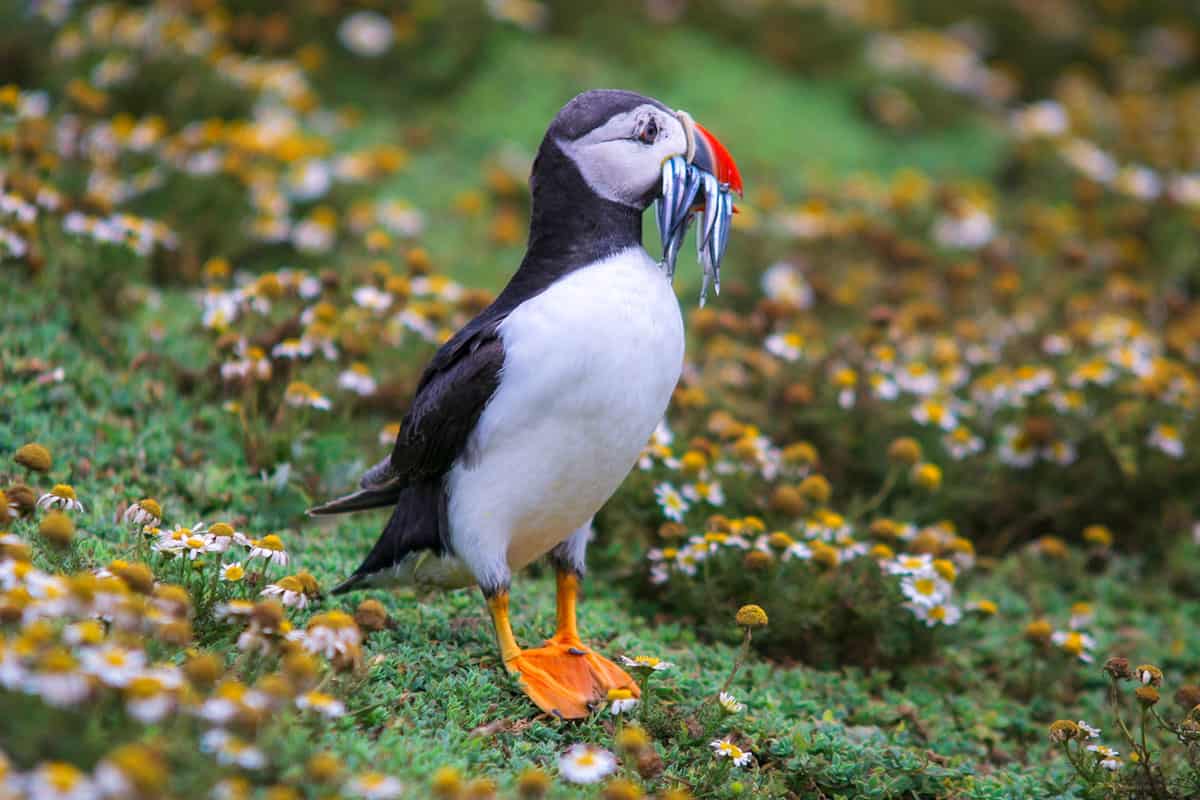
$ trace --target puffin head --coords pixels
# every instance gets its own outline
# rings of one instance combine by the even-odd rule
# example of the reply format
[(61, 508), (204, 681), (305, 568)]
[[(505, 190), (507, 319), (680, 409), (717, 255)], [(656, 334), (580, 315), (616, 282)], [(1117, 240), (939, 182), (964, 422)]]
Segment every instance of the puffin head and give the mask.
[(642, 211), (662, 195), (664, 164), (677, 155), (701, 171), (713, 176), (720, 185), (741, 195), (743, 185), (736, 165), (724, 146), (685, 112), (672, 110), (660, 101), (633, 92), (620, 90), (591, 90), (578, 95), (561, 109), (549, 127), (544, 145), (552, 143), (570, 160), (592, 192), (601, 198)]

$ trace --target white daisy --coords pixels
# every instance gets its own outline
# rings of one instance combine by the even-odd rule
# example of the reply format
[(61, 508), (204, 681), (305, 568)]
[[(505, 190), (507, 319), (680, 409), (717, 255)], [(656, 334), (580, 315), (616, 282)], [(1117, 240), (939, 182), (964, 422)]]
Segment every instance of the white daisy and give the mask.
[(560, 757), (558, 764), (561, 775), (569, 782), (580, 784), (590, 784), (598, 782), (616, 770), (616, 760), (612, 753), (590, 744), (575, 744)]
[(338, 38), (347, 49), (356, 55), (372, 58), (380, 56), (388, 51), (392, 44), (394, 36), (391, 22), (383, 15), (373, 11), (358, 11), (346, 17), (338, 27)]
[(303, 710), (310, 710), (315, 711), (325, 717), (330, 719), (339, 717), (345, 714), (346, 709), (344, 703), (330, 695), (316, 691), (311, 691), (295, 699), (297, 707)]
[(745, 710), (745, 705), (737, 700), (732, 694), (723, 691), (718, 694), (718, 704), (724, 712), (731, 715), (740, 713)]
[(348, 369), (339, 374), (338, 381), (339, 388), (352, 392), (361, 396), (370, 396), (375, 394), (377, 390), (377, 383), (370, 373), (365, 364), (355, 363)]
[(729, 758), (735, 766), (745, 766), (749, 764), (753, 761), (753, 755), (750, 751), (744, 750), (732, 742), (728, 738), (710, 741), (710, 746), (713, 750), (716, 758)]
[(77, 498), (74, 490), (71, 486), (64, 484), (57, 484), (47, 493), (40, 496), (37, 502), (37, 506), (43, 509), (60, 508), (68, 511), (83, 512), (84, 508)]
[(665, 517), (676, 522), (682, 521), (684, 516), (691, 506), (688, 502), (668, 481), (658, 485), (655, 489), (656, 498)]
[(631, 657), (622, 655), (618, 658), (624, 666), (638, 670), (655, 671), (664, 671), (673, 668), (673, 663), (662, 660), (656, 657), (641, 655)]
[(106, 685), (119, 688), (126, 686), (141, 673), (145, 665), (145, 654), (141, 651), (128, 649), (115, 645), (107, 645), (100, 648), (93, 648), (82, 651), (80, 655), (82, 671), (97, 678)]
[(1148, 444), (1164, 453), (1172, 458), (1179, 459), (1184, 455), (1184, 445), (1178, 428), (1172, 425), (1161, 423), (1154, 426), (1147, 439)]
[(636, 707), (639, 701), (629, 689), (612, 689), (608, 691), (606, 701), (610, 703), (610, 713), (615, 716), (622, 714)]
[(950, 583), (933, 573), (921, 575), (911, 575), (904, 577), (901, 583), (902, 593), (914, 604), (929, 607), (938, 605), (948, 598), (952, 590)]
[(914, 615), (928, 627), (934, 627), (939, 624), (948, 625), (954, 625), (961, 619), (962, 613), (960, 608), (954, 605), (945, 603), (933, 605), (929, 605), (914, 603), (905, 604)]
[(344, 787), (344, 791), (353, 797), (363, 798), (363, 800), (393, 800), (401, 796), (404, 788), (402, 783), (394, 777), (374, 772), (368, 772), (357, 776), (350, 780)]
[(723, 505), (725, 501), (723, 490), (719, 482), (713, 481), (702, 481), (694, 484), (687, 484), (683, 486), (682, 491), (683, 496), (693, 502), (704, 502), (713, 506)]

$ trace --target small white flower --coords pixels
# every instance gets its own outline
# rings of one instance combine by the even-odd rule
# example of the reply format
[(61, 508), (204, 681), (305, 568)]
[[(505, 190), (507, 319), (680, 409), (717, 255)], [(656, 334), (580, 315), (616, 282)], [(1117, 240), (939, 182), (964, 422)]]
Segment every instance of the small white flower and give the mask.
[(559, 758), (559, 769), (562, 776), (571, 783), (590, 784), (598, 782), (616, 770), (616, 760), (612, 753), (590, 744), (575, 744)]
[(613, 689), (608, 692), (607, 696), (607, 700), (610, 704), (610, 713), (615, 716), (622, 714), (636, 707), (639, 701), (629, 689)]
[(99, 791), (90, 778), (73, 766), (63, 762), (43, 762), (26, 779), (23, 793), (15, 793), (14, 796), (23, 796), (35, 800), (93, 800), (99, 796)]
[(67, 511), (84, 512), (84, 507), (78, 500), (72, 487), (64, 484), (58, 484), (51, 491), (40, 496), (37, 502), (37, 506), (43, 509), (60, 508)]
[(1100, 737), (1101, 733), (1100, 729), (1093, 726), (1082, 720), (1078, 720), (1077, 725), (1081, 731), (1085, 734), (1088, 739), (1095, 739)]
[(389, 308), (392, 303), (392, 296), (388, 293), (369, 285), (365, 285), (356, 288), (352, 293), (353, 300), (357, 305), (374, 311), (381, 312)]
[(1154, 426), (1147, 440), (1149, 444), (1172, 458), (1179, 459), (1184, 455), (1184, 448), (1182, 439), (1178, 430), (1175, 426), (1166, 424), (1159, 424)]
[(901, 583), (901, 591), (912, 603), (928, 607), (939, 605), (948, 598), (952, 590), (951, 584), (933, 572), (921, 575), (911, 575), (904, 577)]
[(640, 655), (631, 657), (622, 655), (618, 658), (624, 666), (636, 669), (654, 671), (664, 671), (673, 668), (673, 663), (662, 660), (656, 657)]
[(284, 585), (272, 583), (268, 585), (260, 592), (260, 596), (269, 597), (277, 597), (284, 606), (303, 609), (309, 605), (309, 597), (301, 590)]
[(29, 677), (29, 686), (30, 692), (40, 696), (45, 703), (58, 708), (66, 708), (76, 705), (89, 695), (92, 687), (86, 676), (77, 671), (66, 671), (64, 672), (45, 672)]
[(799, 334), (792, 333), (774, 334), (767, 337), (764, 343), (765, 349), (771, 354), (788, 362), (795, 362), (802, 356), (804, 344), (803, 339)]
[(296, 703), (297, 707), (303, 710), (313, 710), (325, 717), (330, 719), (339, 717), (345, 714), (345, 705), (339, 700), (327, 694), (315, 691), (311, 691), (297, 698)]
[(393, 31), (390, 21), (381, 14), (371, 11), (360, 11), (347, 16), (338, 27), (338, 37), (344, 46), (354, 54), (365, 57), (377, 57), (388, 51), (393, 41)]
[(1069, 654), (1077, 656), (1083, 663), (1090, 663), (1094, 660), (1091, 652), (1095, 647), (1095, 641), (1090, 635), (1076, 631), (1055, 631), (1052, 635), (1051, 640), (1053, 644)]
[(681, 521), (690, 507), (688, 501), (667, 481), (655, 487), (655, 495), (664, 516), (673, 521)]
[(151, 511), (141, 505), (141, 503), (135, 503), (128, 507), (122, 516), (122, 521), (128, 524), (143, 525), (153, 527), (160, 524), (161, 519)]
[(727, 737), (726, 739), (714, 740), (709, 744), (717, 758), (729, 758), (735, 766), (745, 766), (749, 764), (753, 761), (753, 754), (749, 751), (744, 750), (731, 742)]
[(81, 668), (86, 674), (93, 675), (106, 685), (114, 687), (125, 687), (141, 673), (145, 665), (145, 655), (141, 651), (128, 649), (115, 645), (107, 645), (103, 647), (84, 650), (81, 654)]
[(275, 536), (268, 536), (252, 543), (249, 558), (262, 558), (270, 564), (285, 566), (289, 563), (289, 555)]
[(366, 800), (392, 800), (401, 796), (403, 789), (403, 784), (396, 778), (378, 773), (368, 772), (357, 776), (349, 781), (343, 790), (351, 796), (362, 798)]
[(220, 580), (227, 582), (237, 582), (242, 580), (245, 576), (245, 570), (242, 562), (233, 562), (220, 565)]
[(960, 607), (946, 603), (942, 603), (934, 605), (928, 605), (916, 603), (905, 604), (914, 615), (928, 627), (934, 627), (940, 624), (945, 625), (954, 625), (961, 619), (962, 613)]
[(683, 485), (682, 492), (683, 496), (693, 502), (703, 502), (713, 506), (722, 506), (726, 500), (720, 482), (712, 481), (702, 481), (694, 484)]
[(732, 694), (722, 691), (718, 697), (718, 704), (724, 712), (731, 715), (740, 713), (745, 710), (745, 705), (737, 700)]
[(261, 769), (267, 765), (266, 756), (259, 749), (239, 738), (221, 729), (213, 729), (204, 734), (201, 740), (201, 749), (215, 754), (219, 763), (226, 765), (233, 765), (245, 769), (254, 770)]
[(339, 388), (352, 392), (361, 396), (370, 396), (375, 394), (377, 390), (377, 384), (375, 380), (370, 374), (366, 366), (362, 364), (354, 364), (348, 369), (339, 374), (338, 381)]
[(931, 555), (925, 554), (912, 555), (908, 554), (900, 554), (895, 560), (883, 563), (884, 568), (889, 574), (898, 575), (921, 575), (930, 574), (933, 569)]

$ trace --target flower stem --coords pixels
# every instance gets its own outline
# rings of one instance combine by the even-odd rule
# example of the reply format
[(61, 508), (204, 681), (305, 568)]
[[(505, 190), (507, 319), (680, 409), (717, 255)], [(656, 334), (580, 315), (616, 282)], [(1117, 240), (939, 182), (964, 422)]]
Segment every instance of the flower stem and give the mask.
[(747, 627), (745, 631), (742, 646), (737, 657), (735, 659), (733, 666), (729, 675), (719, 691), (718, 695), (728, 691), (734, 680), (741, 666), (743, 661), (747, 658), (751, 641), (751, 630)]

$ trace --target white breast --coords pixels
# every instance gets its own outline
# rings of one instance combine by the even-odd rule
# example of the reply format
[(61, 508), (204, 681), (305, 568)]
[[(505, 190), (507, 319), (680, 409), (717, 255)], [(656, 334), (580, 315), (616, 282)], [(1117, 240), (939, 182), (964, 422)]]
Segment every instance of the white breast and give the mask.
[(506, 353), (500, 386), (481, 417), (468, 449), (470, 457), (455, 465), (448, 477), (449, 525), (454, 549), (479, 577), (505, 563), (514, 570), (539, 557), (587, 521), (614, 492), (634, 464), (644, 444), (664, 414), (681, 371), (684, 348), (683, 326), (678, 303), (665, 274), (641, 247), (634, 247), (566, 276), (513, 311), (499, 328)]

